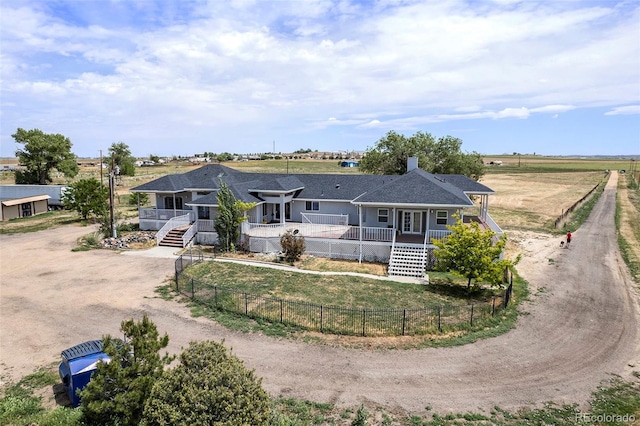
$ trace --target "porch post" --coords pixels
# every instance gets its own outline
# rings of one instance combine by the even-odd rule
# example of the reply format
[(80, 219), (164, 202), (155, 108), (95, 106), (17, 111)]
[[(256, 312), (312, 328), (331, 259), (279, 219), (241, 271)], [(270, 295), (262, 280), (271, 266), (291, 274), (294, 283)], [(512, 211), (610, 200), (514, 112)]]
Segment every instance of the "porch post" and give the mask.
[(176, 199), (175, 194), (174, 192), (172, 196), (173, 198), (173, 211), (174, 215), (173, 217), (177, 216), (176, 215)]
[(426, 231), (425, 229), (426, 236), (425, 240), (429, 243), (432, 242), (429, 240), (431, 240), (428, 236), (430, 232), (430, 218), (431, 210), (429, 207), (427, 210), (426, 227)]
[(362, 261), (362, 205), (358, 205), (359, 225), (359, 263), (363, 262)]
[(285, 211), (284, 194), (281, 194), (280, 197), (280, 223), (283, 224), (285, 223)]

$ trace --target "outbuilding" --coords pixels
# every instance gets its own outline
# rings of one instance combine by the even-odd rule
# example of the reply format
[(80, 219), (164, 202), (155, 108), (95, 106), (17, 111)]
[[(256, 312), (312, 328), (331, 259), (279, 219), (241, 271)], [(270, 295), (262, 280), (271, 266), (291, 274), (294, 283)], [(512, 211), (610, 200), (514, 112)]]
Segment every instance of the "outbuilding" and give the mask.
[(41, 213), (47, 212), (49, 208), (48, 201), (51, 197), (45, 194), (32, 196), (1, 200), (0, 220), (6, 220), (32, 216)]

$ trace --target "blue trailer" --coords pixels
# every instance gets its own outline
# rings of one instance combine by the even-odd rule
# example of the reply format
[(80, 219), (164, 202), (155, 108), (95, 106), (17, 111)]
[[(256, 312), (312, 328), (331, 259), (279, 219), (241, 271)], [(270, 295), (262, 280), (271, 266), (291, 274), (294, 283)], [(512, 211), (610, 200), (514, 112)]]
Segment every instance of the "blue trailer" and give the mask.
[(91, 340), (61, 351), (62, 361), (59, 366), (59, 373), (66, 392), (72, 406), (76, 407), (80, 405), (80, 398), (77, 393), (87, 385), (93, 372), (97, 369), (97, 363), (102, 361), (109, 362), (110, 358), (102, 351), (103, 345), (102, 340)]

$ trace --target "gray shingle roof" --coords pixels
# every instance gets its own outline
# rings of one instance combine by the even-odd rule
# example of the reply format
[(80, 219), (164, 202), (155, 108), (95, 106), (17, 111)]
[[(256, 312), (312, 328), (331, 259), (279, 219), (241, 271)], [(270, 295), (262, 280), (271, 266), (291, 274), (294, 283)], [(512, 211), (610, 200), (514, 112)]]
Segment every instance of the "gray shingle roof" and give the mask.
[(460, 188), (435, 176), (420, 169), (415, 169), (357, 198), (353, 202), (357, 204), (362, 203), (391, 204), (442, 205), (455, 206), (469, 206), (473, 204)]
[(295, 199), (318, 200), (336, 200), (356, 203), (418, 205), (469, 206), (473, 204), (465, 193), (494, 193), (491, 189), (463, 175), (434, 175), (417, 168), (404, 175), (356, 175), (334, 174), (290, 174), (246, 173), (218, 164), (204, 166), (182, 174), (164, 176), (131, 189), (132, 192), (177, 192), (196, 189), (214, 191), (190, 203), (216, 205), (216, 191), (219, 187), (220, 178), (228, 186), (237, 199), (247, 202), (261, 202), (257, 192), (284, 192), (298, 190)]

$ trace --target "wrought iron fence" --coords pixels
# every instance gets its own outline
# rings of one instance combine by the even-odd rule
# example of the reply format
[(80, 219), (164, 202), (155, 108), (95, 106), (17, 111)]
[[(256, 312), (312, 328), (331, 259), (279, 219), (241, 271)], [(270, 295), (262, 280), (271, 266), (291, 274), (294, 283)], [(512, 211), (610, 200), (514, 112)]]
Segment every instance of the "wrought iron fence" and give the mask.
[(289, 300), (250, 293), (194, 279), (183, 274), (184, 269), (189, 265), (201, 261), (203, 257), (195, 258), (182, 256), (176, 260), (176, 291), (202, 305), (219, 310), (245, 315), (249, 317), (331, 334), (370, 336), (399, 336), (435, 334), (469, 329), (484, 324), (497, 316), (507, 307), (512, 295), (512, 275), (508, 286), (504, 291), (490, 299), (470, 304), (426, 306), (418, 309), (358, 309), (314, 304), (296, 300)]

